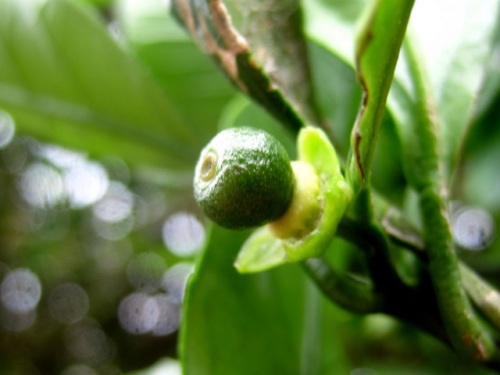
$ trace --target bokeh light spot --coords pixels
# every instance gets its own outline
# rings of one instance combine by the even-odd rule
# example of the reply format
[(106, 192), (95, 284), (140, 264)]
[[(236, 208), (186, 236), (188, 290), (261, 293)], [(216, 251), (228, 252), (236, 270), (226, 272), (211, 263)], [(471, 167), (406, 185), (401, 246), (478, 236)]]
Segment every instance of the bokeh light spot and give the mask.
[(86, 160), (85, 156), (81, 153), (67, 149), (63, 147), (57, 145), (51, 144), (42, 144), (34, 148), (37, 155), (47, 161), (61, 169), (67, 169), (72, 167), (73, 165), (85, 162)]
[(112, 181), (109, 185), (109, 188), (101, 200), (96, 203), (93, 208), (93, 213), (99, 220), (112, 223), (123, 221), (132, 214), (134, 203), (133, 195), (127, 188), (126, 186), (121, 183)]
[(53, 167), (43, 163), (36, 162), (27, 166), (20, 178), (20, 192), (23, 198), (31, 205), (38, 208), (49, 208), (61, 203), (62, 203), (65, 197), (65, 191), (62, 177), (58, 171)]
[(176, 302), (171, 296), (163, 295), (158, 295), (153, 297), (157, 304), (159, 311), (159, 315), (156, 323), (152, 330), (152, 334), (156, 336), (164, 336), (170, 334), (174, 332), (179, 328), (181, 315), (180, 310), (180, 306)]
[(469, 207), (462, 207), (455, 212), (452, 218), (452, 226), (454, 239), (457, 245), (467, 250), (478, 251), (482, 250), (490, 245), (494, 237), (495, 231), (495, 224), (491, 215), (485, 210), (479, 208)]
[(8, 310), (15, 313), (26, 313), (36, 308), (40, 300), (42, 291), (40, 280), (34, 273), (27, 269), (17, 269), (8, 274), (4, 279), (0, 287), (1, 299), (4, 307)]
[(13, 118), (6, 112), (0, 110), (0, 149), (2, 149), (8, 145), (12, 140), (14, 136), (15, 132), (15, 123)]
[(100, 237), (108, 240), (115, 241), (122, 239), (134, 228), (135, 222), (135, 216), (133, 215), (134, 201), (133, 194), (128, 190), (126, 186), (118, 182), (111, 182), (105, 195), (93, 206), (93, 223), (94, 229)]
[(171, 215), (165, 222), (163, 228), (163, 238), (166, 245), (172, 253), (180, 257), (185, 257), (194, 255), (200, 248), (203, 244), (205, 240), (205, 231), (203, 226), (197, 218), (192, 214), (185, 212), (179, 212)]
[(170, 294), (176, 302), (181, 303), (183, 300), (186, 286), (189, 276), (193, 273), (194, 269), (194, 265), (190, 263), (185, 262), (181, 262), (176, 264), (170, 268), (165, 272), (163, 283), (163, 289)]
[(108, 188), (108, 176), (105, 170), (100, 164), (87, 161), (76, 163), (63, 172), (63, 176), (66, 190), (70, 206), (74, 208), (80, 208), (85, 207), (94, 203), (103, 197)]
[(155, 299), (143, 293), (132, 293), (123, 299), (120, 304), (118, 310), (118, 319), (123, 329), (127, 332), (133, 334), (142, 334), (150, 332), (157, 324), (160, 314), (160, 310)]
[(182, 375), (182, 368), (180, 362), (176, 360), (169, 358), (164, 358), (156, 363), (153, 367), (148, 368), (147, 375)]
[(87, 294), (83, 288), (76, 284), (70, 283), (64, 283), (66, 284), (61, 284), (55, 287), (50, 294), (48, 299), (49, 309), (52, 316), (57, 320), (62, 323), (68, 324), (73, 323), (83, 318), (87, 313), (89, 306), (89, 300)]
[(102, 221), (96, 218), (93, 222), (94, 229), (99, 236), (104, 239), (112, 241), (117, 241), (125, 238), (134, 227), (134, 221), (133, 217), (129, 217), (124, 220), (116, 223)]

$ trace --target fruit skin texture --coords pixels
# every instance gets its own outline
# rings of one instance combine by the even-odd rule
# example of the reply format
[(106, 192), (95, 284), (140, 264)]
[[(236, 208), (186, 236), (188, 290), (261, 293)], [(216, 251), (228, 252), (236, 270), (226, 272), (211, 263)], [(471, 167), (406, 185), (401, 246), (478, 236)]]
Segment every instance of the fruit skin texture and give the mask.
[(202, 151), (195, 170), (194, 185), (194, 195), (197, 202), (208, 217), (215, 222), (224, 227), (232, 229), (241, 229), (258, 226), (277, 219), (284, 214), (291, 202), (295, 185), (293, 172), (287, 152), (277, 139), (262, 130), (246, 127), (227, 129), (217, 134)]

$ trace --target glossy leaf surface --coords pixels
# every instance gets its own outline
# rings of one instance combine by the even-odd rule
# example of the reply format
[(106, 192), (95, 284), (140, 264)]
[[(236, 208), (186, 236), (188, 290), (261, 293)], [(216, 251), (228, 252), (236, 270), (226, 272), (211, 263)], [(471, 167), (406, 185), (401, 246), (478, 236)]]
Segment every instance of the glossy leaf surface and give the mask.
[(187, 168), (196, 160), (196, 149), (200, 144), (192, 125), (182, 120), (174, 106), (167, 99), (157, 84), (146, 76), (133, 60), (121, 49), (105, 28), (102, 21), (86, 6), (70, 1), (21, 2), (7, 0), (0, 2), (0, 106), (12, 114), (21, 132), (25, 132), (49, 141), (87, 151), (95, 155), (117, 155), (132, 163), (142, 163), (179, 170)]
[(267, 374), (327, 374), (331, 371), (343, 371), (343, 361), (334, 362), (337, 353), (341, 352), (334, 333), (335, 319), (330, 306), (306, 280), (306, 276), (297, 265), (284, 266), (272, 271), (253, 275), (239, 275), (232, 265), (237, 250), (246, 237), (246, 233), (237, 233), (213, 227), (209, 244), (198, 266), (197, 273), (190, 284), (185, 309), (181, 348), (185, 374), (195, 375), (252, 374), (258, 373)]
[(220, 70), (208, 55), (201, 53), (199, 48), (168, 10), (165, 3), (153, 0), (127, 0), (118, 2), (117, 12), (119, 16), (120, 25), (127, 46), (147, 71), (160, 85), (166, 96), (179, 113), (183, 120), (196, 127), (196, 137), (204, 143), (208, 142), (213, 136), (217, 129), (221, 112), (237, 92), (231, 85)]

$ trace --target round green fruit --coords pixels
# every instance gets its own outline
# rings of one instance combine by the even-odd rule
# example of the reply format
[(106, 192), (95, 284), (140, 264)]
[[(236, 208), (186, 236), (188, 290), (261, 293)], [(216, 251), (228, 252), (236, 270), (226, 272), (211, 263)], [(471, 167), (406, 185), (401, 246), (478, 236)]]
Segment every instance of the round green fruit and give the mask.
[(246, 127), (228, 129), (218, 133), (202, 151), (196, 167), (194, 181), (194, 192), (195, 198), (202, 209), (209, 218), (223, 227), (235, 229), (240, 229), (258, 226), (277, 219), (283, 215), (289, 206), (292, 199), (295, 184), (293, 172), (287, 152), (277, 139), (262, 130)]

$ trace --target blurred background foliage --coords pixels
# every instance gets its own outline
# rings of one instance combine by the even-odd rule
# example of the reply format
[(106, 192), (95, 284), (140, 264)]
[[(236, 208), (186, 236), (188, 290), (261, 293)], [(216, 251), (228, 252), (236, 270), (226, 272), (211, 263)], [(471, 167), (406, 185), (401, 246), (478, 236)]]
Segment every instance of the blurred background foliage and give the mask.
[[(179, 326), (183, 323), (183, 363), (188, 374), (233, 374), (238, 365), (249, 373), (318, 374), (485, 374), (489, 372), (465, 363), (439, 342), (386, 316), (357, 316), (330, 304), (314, 289), (298, 266), (289, 266), (258, 276), (239, 276), (232, 268), (232, 260), (247, 233), (233, 234), (207, 224), (193, 201), (191, 189), (192, 171), (199, 150), (219, 128), (244, 125), (260, 127), (279, 137), (293, 158), (295, 148), (293, 135), (261, 108), (237, 91), (170, 15), (164, 2), (156, 0), (17, 0), (0, 0), (0, 246), (0, 374), (179, 374)], [(454, 179), (453, 188), (455, 234), (461, 257), (496, 285), (500, 285), (500, 243), (493, 234), (500, 215), (500, 178), (497, 161), (500, 156), (500, 34), (497, 29), (494, 49), (475, 106), (476, 110)], [(348, 39), (339, 41), (339, 54), (334, 54), (317, 35), (326, 1), (316, 0), (307, 4), (305, 19), (311, 37), (308, 41), (313, 90), (323, 120), (327, 124), (338, 151), (344, 158), (349, 148), (349, 135), (361, 99), (354, 72), (345, 59), (355, 22), (365, 1), (338, 3), (338, 22)], [(401, 151), (391, 114), (385, 116), (373, 170), (373, 185), (384, 196), (416, 218), (414, 196), (406, 186), (399, 155)], [(184, 306), (184, 288), (204, 248), (212, 255), (196, 273), (197, 288), (190, 292), (190, 306)], [(335, 239), (335, 264), (356, 263), (356, 253), (348, 243)], [(211, 355), (221, 359), (220, 367), (210, 372)]]

